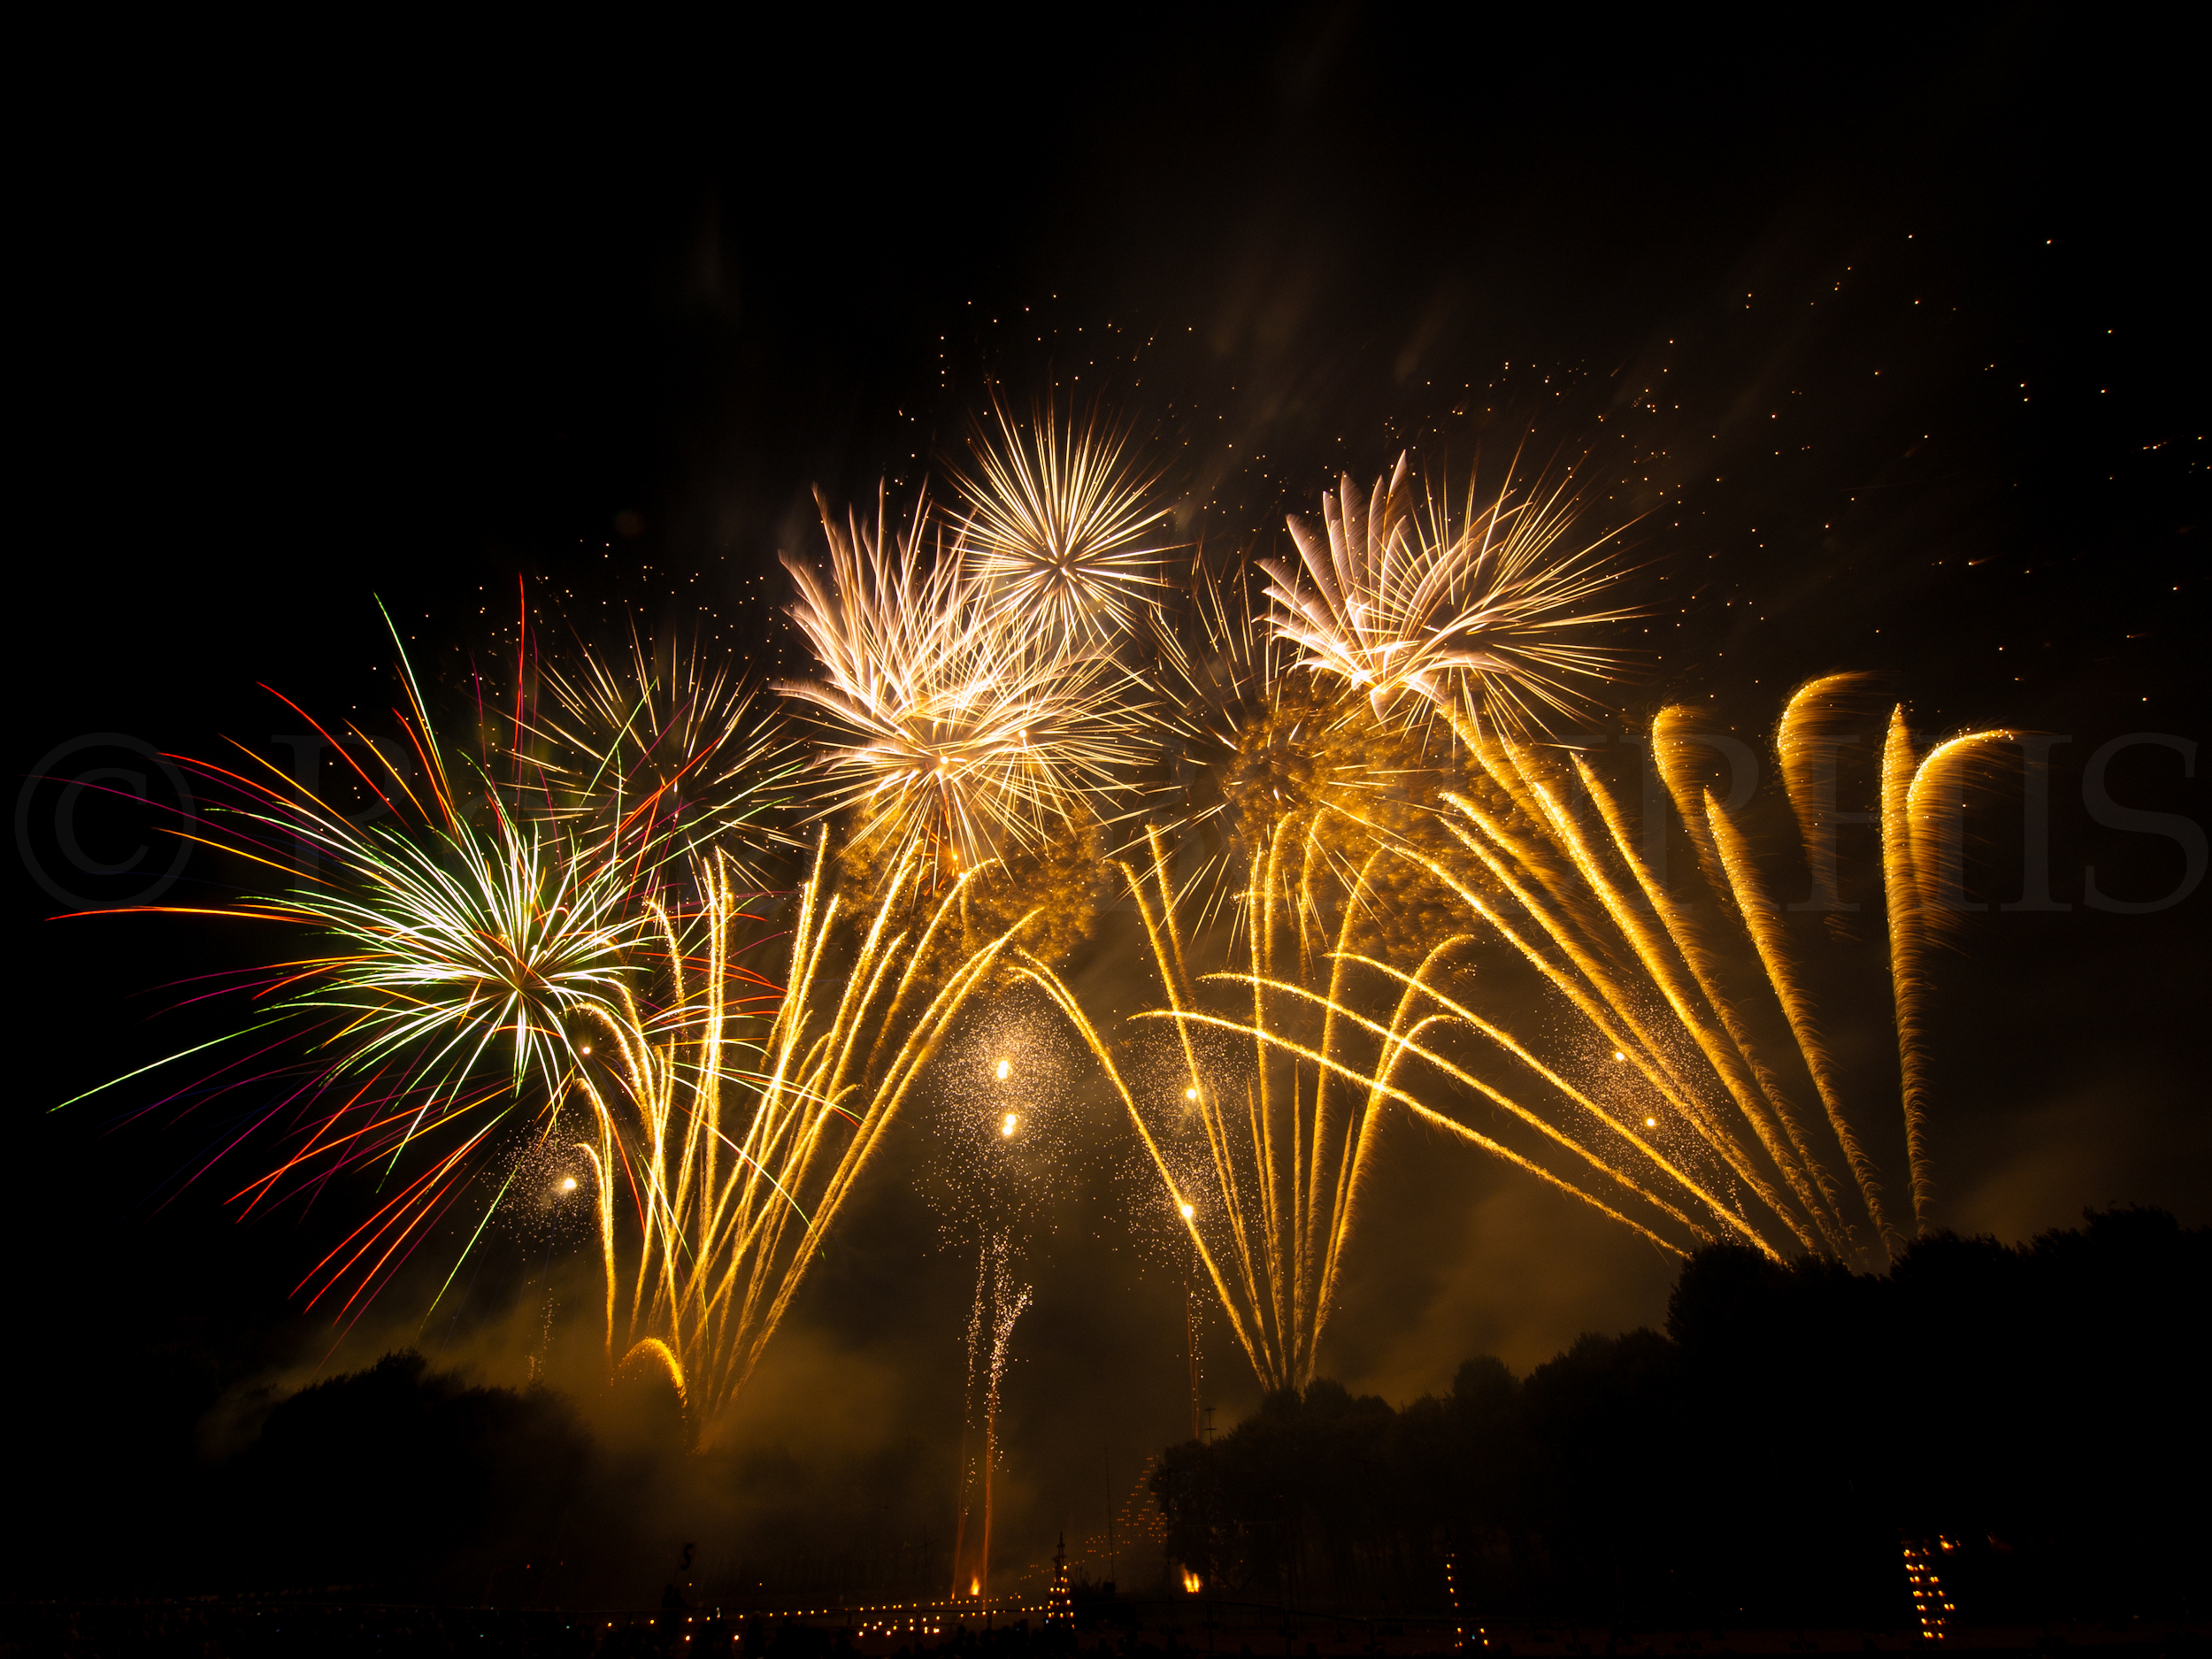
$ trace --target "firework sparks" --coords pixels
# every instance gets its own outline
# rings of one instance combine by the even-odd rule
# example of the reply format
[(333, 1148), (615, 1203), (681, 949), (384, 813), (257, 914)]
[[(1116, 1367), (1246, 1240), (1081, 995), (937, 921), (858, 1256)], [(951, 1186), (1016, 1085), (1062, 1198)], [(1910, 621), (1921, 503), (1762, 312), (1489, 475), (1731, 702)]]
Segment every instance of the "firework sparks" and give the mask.
[(1579, 548), (1567, 540), (1577, 506), (1566, 486), (1519, 488), (1511, 475), (1494, 496), (1479, 503), (1471, 480), (1464, 507), (1455, 512), (1448, 497), (1431, 495), (1417, 515), (1409, 488), (1409, 458), (1402, 456), (1394, 472), (1363, 498), (1348, 474), (1323, 500), (1319, 528), (1294, 515), (1288, 521), (1300, 564), (1263, 558), (1274, 634), (1303, 653), (1298, 664), (1335, 676), (1369, 698), (1378, 717), (1428, 710), (1489, 733), (1517, 733), (1540, 724), (1546, 711), (1573, 714), (1588, 706), (1571, 682), (1609, 679), (1617, 670), (1618, 656), (1569, 634), (1628, 618), (1631, 611), (1590, 607), (1620, 575), (1602, 538)]
[[(618, 1010), (596, 1014), (614, 1056), (576, 1075), (590, 1112), (591, 1139), (580, 1142), (598, 1171), (608, 1357), (661, 1343), (685, 1376), (687, 1405), (703, 1443), (756, 1366), (857, 1179), (951, 1024), (1010, 944), (1005, 934), (945, 966), (933, 951), (961, 896), (957, 882), (941, 897), (918, 933), (895, 926), (902, 896), (922, 873), (912, 856), (895, 872), (841, 977), (827, 960), (839, 902), (822, 892), (827, 835), (823, 835), (791, 929), (787, 985), (780, 997), (756, 994), (755, 1010), (774, 1002), (773, 1017), (747, 1021), (731, 996), (734, 934), (749, 919), (724, 868), (712, 872), (698, 926), (708, 956), (695, 981), (677, 971), (684, 955), (672, 924), (667, 941), (673, 995), (656, 1010), (626, 995)], [(634, 1243), (617, 1226), (616, 1171), (631, 1194)]]
[(797, 843), (780, 826), (802, 757), (772, 710), (761, 708), (758, 689), (674, 641), (652, 641), (634, 630), (626, 654), (611, 657), (584, 648), (572, 668), (550, 661), (539, 669), (537, 695), (517, 717), (517, 811), (562, 824), (580, 841), (606, 847), (614, 856), (676, 863), (712, 851), (735, 861), (742, 881), (763, 886), (766, 854)]
[(887, 843), (895, 859), (918, 847), (955, 872), (1014, 849), (1041, 847), (1058, 830), (1089, 816), (1092, 798), (1110, 789), (1125, 752), (1133, 710), (1121, 696), (1128, 677), (1108, 658), (1033, 626), (1016, 612), (986, 604), (949, 555), (926, 555), (927, 513), (919, 507), (904, 528), (892, 530), (881, 495), (872, 526), (849, 515), (841, 526), (826, 506), (821, 516), (831, 554), (828, 580), (800, 560), (783, 558), (802, 595), (791, 611), (821, 662), (822, 678), (778, 682), (776, 691), (814, 706), (845, 741), (824, 746), (818, 762), (831, 780), (826, 809), (854, 808), (856, 840)]
[(971, 442), (974, 471), (955, 474), (967, 504), (958, 527), (967, 565), (993, 607), (1016, 613), (1025, 627), (1051, 635), (1103, 642), (1129, 630), (1138, 607), (1160, 583), (1155, 571), (1160, 550), (1145, 535), (1165, 514), (1146, 502), (1153, 480), (1125, 460), (1125, 439), (1102, 429), (1095, 415), (1079, 429), (1043, 411), (1025, 433), (1002, 407), (994, 404), (995, 432), (979, 426)]

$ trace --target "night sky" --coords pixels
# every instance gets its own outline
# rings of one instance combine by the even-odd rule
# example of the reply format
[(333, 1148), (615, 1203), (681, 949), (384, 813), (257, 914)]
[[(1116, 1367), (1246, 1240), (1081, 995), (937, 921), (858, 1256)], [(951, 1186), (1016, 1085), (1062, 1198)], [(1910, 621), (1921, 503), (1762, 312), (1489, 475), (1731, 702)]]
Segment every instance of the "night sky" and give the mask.
[[(1825, 30), (1693, 32), (1667, 21), (1562, 28), (1321, 5), (1240, 19), (1103, 12), (1001, 34), (732, 22), (698, 38), (299, 42), (287, 67), (205, 39), (66, 71), (16, 167), (18, 472), (9, 745), (21, 850), (87, 903), (127, 894), (72, 871), (51, 833), (53, 752), (89, 733), (205, 757), (232, 738), (280, 762), (291, 712), (382, 710), (396, 695), (376, 595), (428, 655), (511, 641), (518, 585), (565, 613), (694, 629), (765, 674), (803, 668), (776, 552), (818, 550), (809, 490), (856, 501), (952, 453), (988, 395), (1106, 400), (1159, 462), (1183, 540), (1265, 553), (1342, 468), (1365, 481), (1410, 446), (1425, 465), (1497, 467), (1513, 452), (1579, 469), (1592, 514), (1631, 527), (1635, 600), (1652, 612), (1610, 729), (1686, 700), (1755, 742), (1802, 679), (1864, 668), (1932, 734), (1995, 724), (2051, 735), (2051, 896), (2070, 909), (1975, 916), (1938, 974), (1937, 1220), (2014, 1240), (2119, 1200), (2212, 1221), (2212, 1127), (2202, 1089), (2208, 892), (2140, 913), (2090, 908), (2084, 888), (2141, 904), (2184, 883), (2186, 833), (2085, 806), (2085, 763), (2130, 733), (2203, 741), (2205, 436), (2200, 140), (2172, 42), (2090, 35), (2081, 13), (1860, 14)], [(134, 1112), (151, 1094), (47, 1109), (201, 1031), (171, 983), (237, 958), (220, 923), (81, 918), (14, 864), (13, 1381), (62, 1533), (96, 1557), (182, 1524), (139, 1489), (181, 1490), (259, 1399), (403, 1345), (513, 1383), (554, 1267), (518, 1238), (443, 1327), (423, 1327), (411, 1280), (342, 1340), (291, 1294), (324, 1218), (229, 1222), (236, 1164), (184, 1184), (223, 1144), (222, 1121)], [(1323, 1369), (1397, 1401), (1438, 1387), (1479, 1351), (1525, 1371), (1577, 1335), (1657, 1322), (1673, 1262), (1501, 1167), (1407, 1132), (1394, 1141)], [(1032, 1242), (1010, 1407), (1010, 1559), (1094, 1526), (1150, 1451), (1187, 1432), (1175, 1250), (1122, 1225), (1139, 1185), (1102, 1128)], [(970, 1260), (944, 1247), (918, 1141), (879, 1166), (745, 1407), (758, 1442), (832, 1461), (954, 1436)], [(2109, 761), (2114, 802), (2206, 823), (2208, 757), (2151, 741)], [(1976, 817), (1975, 898), (2021, 896), (2023, 795), (2016, 783)], [(1218, 1326), (1208, 1379), (1225, 1425), (1257, 1393)], [(127, 859), (150, 818), (86, 818), (87, 859)], [(1879, 995), (1839, 1021), (1886, 1041)]]

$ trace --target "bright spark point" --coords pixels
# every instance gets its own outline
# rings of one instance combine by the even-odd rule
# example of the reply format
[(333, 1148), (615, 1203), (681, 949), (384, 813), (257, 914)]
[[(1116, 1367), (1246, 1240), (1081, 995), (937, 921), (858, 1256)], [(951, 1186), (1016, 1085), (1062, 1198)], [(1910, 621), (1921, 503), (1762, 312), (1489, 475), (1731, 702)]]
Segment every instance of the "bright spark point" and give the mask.
[(1179, 1206), (1181, 1215), (1186, 1221), (1189, 1220), (1194, 1216), (1194, 1206), (1187, 1202), (1184, 1202)]
[(1010, 1112), (1005, 1115), (1001, 1131), (1002, 1137), (1010, 1137), (1015, 1133), (1018, 1122), (1018, 1114)]
[(1655, 1118), (1647, 1117), (1645, 1120), (1645, 1126), (1648, 1128), (1656, 1127), (1656, 1121)]
[(1010, 1074), (1010, 1062), (1002, 1058), (996, 1064), (995, 1071), (997, 1079), (1002, 1081), (1007, 1080)]
[(574, 1177), (571, 1176), (564, 1179), (561, 1184), (561, 1190), (565, 1192), (575, 1190), (578, 1184)]
[(1616, 1049), (1612, 1056), (1617, 1062), (1624, 1063), (1626, 1057), (1624, 1052)]
[(1185, 1097), (1187, 1101), (1194, 1102), (1198, 1099), (1199, 1092), (1196, 1087), (1186, 1089)]

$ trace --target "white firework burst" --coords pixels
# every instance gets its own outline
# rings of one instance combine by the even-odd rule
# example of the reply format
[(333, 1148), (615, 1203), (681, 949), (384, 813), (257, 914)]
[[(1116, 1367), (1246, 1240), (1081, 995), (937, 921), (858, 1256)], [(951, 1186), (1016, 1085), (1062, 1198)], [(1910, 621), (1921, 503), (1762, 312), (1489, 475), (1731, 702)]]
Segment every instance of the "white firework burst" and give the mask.
[(1576, 638), (1578, 633), (1638, 614), (1629, 610), (1590, 607), (1623, 573), (1606, 545), (1612, 533), (1586, 545), (1568, 541), (1576, 503), (1565, 483), (1520, 488), (1511, 474), (1494, 495), (1479, 502), (1471, 480), (1464, 508), (1455, 514), (1448, 499), (1430, 495), (1417, 516), (1410, 499), (1408, 457), (1402, 455), (1394, 472), (1363, 497), (1348, 474), (1323, 499), (1320, 526), (1293, 515), (1288, 525), (1301, 560), (1259, 559), (1269, 579), (1272, 633), (1303, 653), (1294, 664), (1340, 678), (1366, 694), (1379, 717), (1432, 708), (1454, 719), (1463, 713), (1490, 734), (1523, 733), (1549, 712), (1573, 714), (1588, 707), (1573, 680), (1609, 680), (1618, 670), (1621, 654)]
[(971, 442), (975, 470), (954, 474), (965, 506), (958, 523), (967, 568), (987, 590), (993, 607), (1018, 612), (1038, 630), (1103, 641), (1127, 631), (1140, 605), (1160, 583), (1155, 569), (1161, 550), (1146, 535), (1165, 515), (1148, 503), (1147, 493), (1155, 480), (1125, 460), (1126, 436), (1104, 430), (1094, 414), (1080, 429), (1045, 410), (1025, 430), (995, 403), (995, 433), (979, 426)]
[(955, 556), (934, 542), (926, 503), (894, 531), (880, 491), (873, 526), (849, 514), (842, 526), (822, 503), (822, 520), (830, 551), (828, 579), (802, 561), (783, 557), (802, 595), (790, 613), (811, 642), (824, 671), (819, 678), (777, 682), (779, 694), (811, 704), (842, 739), (824, 744), (817, 763), (831, 780), (823, 809), (856, 808), (854, 840), (888, 834), (895, 853), (921, 844), (961, 868), (1017, 847), (1040, 845), (1056, 826), (1080, 820), (1115, 783), (1138, 706), (1121, 695), (1129, 676), (1105, 655), (1036, 626), (1013, 608), (988, 603)]

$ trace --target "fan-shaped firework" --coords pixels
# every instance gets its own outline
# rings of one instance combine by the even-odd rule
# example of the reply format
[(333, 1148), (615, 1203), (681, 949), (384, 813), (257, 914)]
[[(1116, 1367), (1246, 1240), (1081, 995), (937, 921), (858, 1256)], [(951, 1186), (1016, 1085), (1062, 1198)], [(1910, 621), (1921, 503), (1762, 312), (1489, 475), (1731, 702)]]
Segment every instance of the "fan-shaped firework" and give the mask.
[(964, 557), (994, 608), (1014, 611), (1029, 628), (1069, 638), (1102, 641), (1128, 630), (1137, 607), (1159, 583), (1155, 570), (1159, 549), (1147, 543), (1145, 533), (1165, 515), (1146, 501), (1151, 480), (1125, 459), (1125, 439), (1102, 429), (1095, 415), (1079, 430), (1046, 410), (1024, 432), (1002, 407), (994, 405), (995, 432), (979, 426), (971, 443), (975, 469), (956, 475), (966, 503), (959, 526)]
[(1319, 528), (1294, 516), (1288, 522), (1301, 564), (1265, 558), (1273, 632), (1302, 652), (1298, 664), (1337, 677), (1368, 696), (1378, 716), (1434, 712), (1491, 733), (1521, 733), (1547, 711), (1572, 712), (1586, 705), (1569, 680), (1608, 679), (1617, 664), (1616, 654), (1571, 637), (1570, 632), (1621, 619), (1633, 612), (1588, 607), (1619, 575), (1601, 538), (1583, 547), (1568, 541), (1575, 504), (1563, 485), (1520, 490), (1511, 478), (1486, 502), (1479, 503), (1471, 481), (1466, 506), (1455, 516), (1448, 499), (1432, 494), (1417, 518), (1409, 498), (1408, 458), (1402, 457), (1394, 471), (1362, 498), (1348, 474), (1323, 500)]
[(708, 873), (695, 932), (705, 959), (687, 973), (679, 930), (663, 916), (669, 994), (657, 1006), (632, 995), (592, 1016), (611, 1050), (577, 1071), (579, 1092), (590, 1109), (589, 1139), (577, 1142), (596, 1168), (610, 1363), (664, 1365), (705, 1437), (758, 1362), (864, 1165), (949, 1025), (1009, 946), (1010, 933), (957, 957), (935, 977), (922, 972), (956, 907), (961, 883), (946, 891), (918, 931), (896, 925), (921, 864), (910, 856), (889, 883), (849, 963), (830, 960), (837, 899), (823, 893), (826, 836), (790, 932), (786, 990), (736, 963), (743, 930), (759, 931), (723, 868)]
[[(1266, 1386), (1300, 1386), (1311, 1375), (1381, 1109), (1390, 1104), (1495, 1154), (1671, 1250), (1730, 1238), (1776, 1256), (1801, 1249), (1878, 1263), (1900, 1247), (1863, 1122), (1856, 1121), (1741, 816), (1725, 810), (1686, 770), (1685, 711), (1667, 710), (1654, 724), (1659, 759), (1724, 915), (1743, 932), (1733, 953), (1647, 861), (1647, 841), (1588, 764), (1509, 737), (1476, 740), (1482, 788), (1444, 793), (1453, 852), (1440, 854), (1367, 820), (1365, 860), (1356, 868), (1319, 856), (1328, 809), (1286, 813), (1252, 872), (1247, 965), (1194, 971), (1201, 947), (1179, 925), (1166, 850), (1156, 837), (1149, 868), (1126, 872), (1150, 933), (1168, 1006), (1138, 1017), (1172, 1020), (1180, 1036), (1180, 1092), (1134, 1071), (1056, 977), (1031, 964), (1108, 1069), (1257, 1375)], [(1901, 1070), (1905, 1155), (1918, 1217), (1925, 1182), (1924, 954), (1933, 917), (1954, 891), (1961, 784), (2003, 732), (1955, 737), (1916, 761), (1898, 716), (1885, 757), (1883, 840)], [(1519, 1030), (1486, 1015), (1450, 982), (1487, 947), (1531, 971), (1551, 995), (1541, 1018)], [(1380, 870), (1410, 863), (1457, 899), (1461, 918), (1392, 948)], [(1216, 1046), (1222, 1033), (1256, 1046), (1240, 1064)], [(1783, 741), (1802, 738), (1795, 700)]]
[(818, 763), (829, 779), (826, 806), (854, 809), (856, 839), (887, 840), (895, 857), (918, 848), (949, 869), (968, 869), (1002, 849), (1041, 844), (1056, 826), (1087, 818), (1124, 762), (1133, 710), (1124, 696), (1129, 677), (1106, 657), (1041, 628), (1010, 608), (988, 606), (942, 548), (926, 549), (927, 513), (919, 507), (903, 529), (892, 530), (881, 495), (872, 526), (849, 515), (841, 527), (825, 505), (821, 517), (830, 551), (829, 580), (787, 555), (783, 559), (802, 593), (791, 613), (815, 649), (823, 676), (776, 683), (779, 693), (812, 704), (845, 741), (824, 744)]
[[(1170, 1005), (1156, 1014), (1175, 1022), (1178, 1062), (1159, 1077), (1131, 1072), (1061, 980), (1035, 964), (1029, 970), (1083, 1033), (1113, 1083), (1239, 1340), (1264, 1387), (1301, 1389), (1310, 1380), (1375, 1118), (1386, 1095), (1390, 1056), (1363, 1032), (1326, 1015), (1306, 1018), (1314, 1005), (1347, 994), (1348, 948), (1359, 922), (1356, 892), (1364, 870), (1340, 878), (1317, 834), (1328, 810), (1285, 812), (1250, 857), (1245, 877), (1252, 900), (1243, 939), (1249, 970), (1202, 973), (1192, 967), (1164, 845), (1154, 836), (1148, 866), (1126, 866)], [(1317, 975), (1326, 993), (1295, 1003), (1276, 994), (1275, 974)], [(1228, 987), (1227, 997), (1209, 1007), (1201, 981)], [(1223, 1033), (1250, 1045), (1243, 1049), (1217, 1041)], [(1386, 1080), (1365, 1082), (1370, 1067)]]

